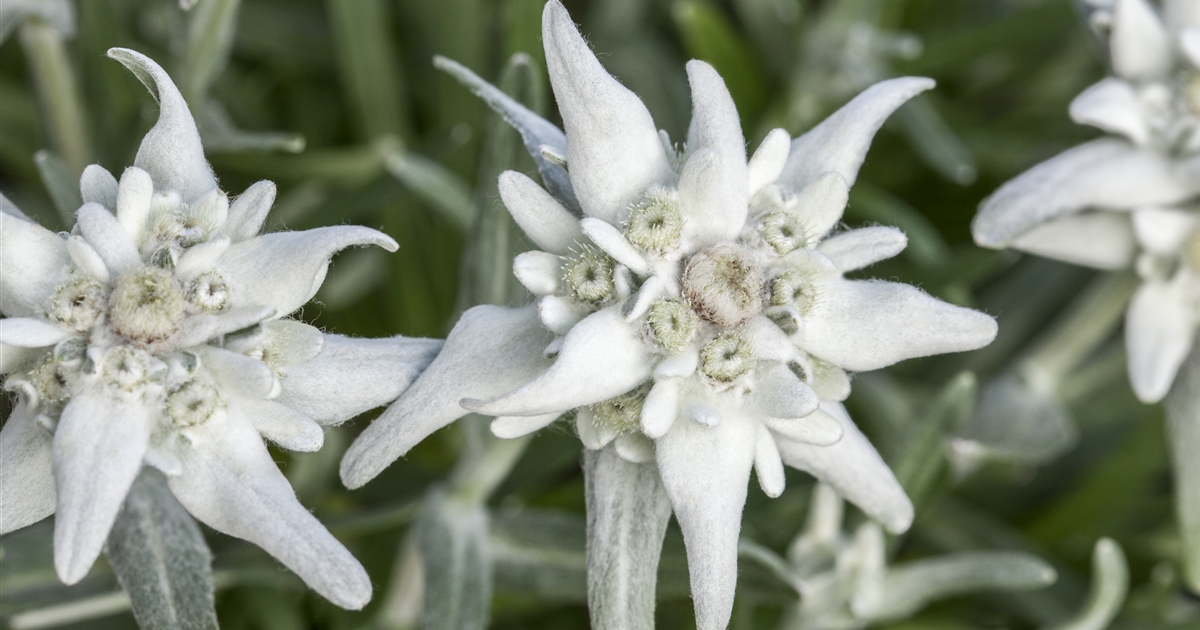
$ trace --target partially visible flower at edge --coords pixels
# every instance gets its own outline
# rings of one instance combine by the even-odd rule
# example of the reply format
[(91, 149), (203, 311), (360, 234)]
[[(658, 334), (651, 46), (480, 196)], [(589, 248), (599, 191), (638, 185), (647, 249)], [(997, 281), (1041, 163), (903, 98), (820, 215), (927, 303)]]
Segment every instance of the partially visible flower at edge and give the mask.
[(71, 233), (55, 234), (31, 221), (5, 198), (0, 203), (0, 363), (5, 389), (16, 393), (15, 409), (0, 433), (0, 533), (7, 533), (55, 514), (54, 564), (60, 580), (71, 585), (84, 577), (100, 553), (132, 483), (145, 463), (162, 471), (173, 494), (192, 515), (218, 531), (254, 542), (284, 563), (316, 591), (341, 607), (359, 609), (371, 598), (372, 586), (362, 566), (299, 501), (267, 450), (264, 438), (288, 450), (315, 451), (322, 447), (324, 428), (397, 398), (442, 345), (434, 340), (394, 338), (371, 340), (328, 334), (286, 316), (304, 305), (321, 287), (332, 255), (349, 246), (376, 245), (395, 251), (396, 242), (376, 230), (355, 226), (259, 234), (276, 194), (272, 182), (258, 182), (232, 201), (221, 191), (205, 158), (196, 125), (179, 91), (162, 67), (138, 52), (114, 47), (108, 54), (133, 72), (159, 101), (159, 119), (143, 139), (133, 165), (117, 179), (99, 165), (88, 166), (81, 179), (82, 205)]
[[(730, 617), (736, 584), (738, 535), (751, 469), (769, 496), (783, 492), (785, 464), (813, 473), (897, 533), (911, 525), (912, 506), (894, 476), (839, 403), (850, 393), (849, 371), (875, 370), (906, 358), (979, 348), (993, 340), (997, 325), (988, 315), (942, 302), (906, 284), (845, 279), (844, 274), (896, 255), (907, 245), (902, 232), (879, 226), (829, 235), (842, 216), (848, 193), (875, 132), (893, 110), (934, 82), (909, 77), (877, 84), (795, 142), (781, 129), (772, 131), (748, 161), (738, 115), (722, 79), (708, 64), (694, 60), (687, 65), (695, 109), (685, 148), (677, 147), (654, 124), (643, 103), (604, 70), (559, 2), (550, 1), (544, 10), (542, 34), (551, 81), (567, 133), (504, 97), (454, 62), (440, 62), (516, 124), (539, 165), (546, 189), (517, 172), (500, 175), (500, 194), (517, 223), (542, 250), (521, 254), (514, 262), (514, 274), (539, 300), (527, 308), (476, 307), (464, 314), (428, 371), (352, 444), (342, 464), (342, 479), (350, 488), (361, 486), (434, 431), (471, 411), (497, 417), (491, 428), (500, 438), (529, 434), (570, 413), (585, 447), (657, 469), (663, 489), (646, 485), (637, 492), (664, 492), (683, 531), (699, 629), (724, 628)], [(639, 516), (665, 526), (671, 512)], [(589, 545), (589, 569), (605, 551)]]

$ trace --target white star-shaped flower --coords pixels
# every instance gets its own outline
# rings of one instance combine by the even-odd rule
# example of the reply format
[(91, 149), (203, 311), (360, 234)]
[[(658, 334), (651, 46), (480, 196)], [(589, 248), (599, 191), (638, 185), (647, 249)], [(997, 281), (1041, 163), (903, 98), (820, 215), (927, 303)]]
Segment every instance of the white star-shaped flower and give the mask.
[[(552, 84), (566, 134), (478, 82), (473, 87), (517, 125), (536, 154), (548, 191), (520, 173), (507, 172), (500, 177), (500, 194), (513, 217), (540, 250), (517, 256), (513, 272), (539, 301), (521, 310), (484, 305), (468, 311), (450, 334), (444, 350), (407, 392), (362, 434), (343, 459), (342, 478), (351, 487), (361, 486), (426, 436), (470, 411), (498, 417), (491, 429), (502, 438), (528, 434), (573, 411), (578, 435), (589, 450), (612, 448), (629, 463), (655, 463), (687, 546), (699, 628), (724, 628), (733, 604), (741, 514), (752, 468), (767, 495), (783, 492), (785, 463), (819, 476), (896, 532), (909, 527), (913, 507), (892, 474), (840, 405), (850, 391), (848, 371), (873, 370), (913, 357), (978, 348), (992, 341), (996, 321), (982, 313), (944, 303), (908, 285), (847, 279), (843, 275), (899, 253), (907, 241), (898, 229), (874, 227), (832, 235), (872, 137), (889, 113), (934, 82), (909, 77), (877, 84), (795, 142), (782, 129), (771, 132), (748, 161), (737, 110), (720, 76), (707, 64), (696, 60), (686, 66), (693, 94), (693, 117), (685, 148), (679, 150), (656, 127), (641, 100), (605, 71), (557, 0), (545, 7), (542, 34)], [(441, 62), (461, 77), (466, 70)]]
[(82, 206), (72, 233), (55, 234), (31, 221), (5, 199), (0, 210), (0, 366), (7, 390), (17, 392), (17, 406), (0, 433), (0, 533), (10, 532), (55, 513), (55, 567), (61, 580), (71, 585), (84, 577), (98, 556), (129, 490), (144, 463), (162, 470), (174, 495), (196, 518), (219, 531), (254, 542), (279, 559), (325, 597), (345, 608), (361, 608), (371, 596), (370, 578), (349, 552), (302, 506), (265, 447), (263, 437), (290, 450), (315, 451), (323, 444), (323, 428), (396, 398), (441, 345), (429, 340), (363, 340), (325, 334), (299, 321), (281, 318), (305, 304), (322, 284), (331, 256), (349, 246), (374, 244), (394, 251), (396, 242), (376, 230), (351, 226), (259, 234), (276, 192), (272, 182), (258, 182), (231, 202), (215, 181), (190, 112), (171, 78), (149, 58), (130, 50), (113, 49), (108, 53), (138, 76), (160, 103), (159, 119), (143, 140), (134, 163), (118, 180), (98, 165), (88, 167), (81, 178)]
[(1085, 90), (1070, 105), (1072, 119), (1115, 134), (1068, 150), (1008, 182), (982, 203), (972, 229), (978, 244), (996, 248), (1009, 247), (1103, 270), (1134, 269), (1143, 280), (1129, 307), (1126, 323), (1129, 376), (1135, 392), (1143, 402), (1157, 402), (1165, 396), (1193, 345), (1200, 314), (1200, 213), (1192, 202), (1200, 190), (1200, 3), (1195, 0), (1167, 0), (1162, 16), (1145, 0), (1117, 0), (1109, 11), (1098, 13), (1100, 22), (1109, 25), (1109, 45), (1114, 75)]

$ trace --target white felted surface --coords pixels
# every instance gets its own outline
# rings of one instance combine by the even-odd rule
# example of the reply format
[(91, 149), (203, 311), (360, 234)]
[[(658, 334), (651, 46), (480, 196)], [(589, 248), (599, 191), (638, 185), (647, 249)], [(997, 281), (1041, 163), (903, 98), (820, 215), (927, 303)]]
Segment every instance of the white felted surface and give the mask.
[(907, 246), (907, 237), (903, 232), (893, 227), (875, 226), (843, 232), (821, 242), (818, 247), (819, 251), (830, 259), (841, 271), (846, 272), (863, 268), (875, 263), (896, 256)]
[(820, 402), (814, 391), (783, 364), (763, 361), (758, 364), (757, 387), (750, 395), (750, 399), (756, 409), (767, 417), (786, 419), (801, 418), (817, 410)]
[(643, 404), (640, 420), (640, 428), (646, 436), (655, 440), (665, 434), (676, 420), (679, 414), (679, 396), (680, 382), (678, 378), (658, 378), (653, 385)]
[(108, 284), (112, 279), (108, 269), (103, 260), (92, 246), (81, 235), (70, 235), (66, 242), (68, 254), (78, 271), (104, 284)]
[(663, 437), (656, 441), (656, 457), (662, 481), (682, 531), (687, 552), (689, 574), (698, 630), (721, 630), (727, 627), (732, 610), (737, 578), (737, 548), (741, 519), (757, 444), (759, 423), (747, 417), (733, 416), (712, 428), (687, 420), (677, 421)]
[(192, 349), (200, 358), (202, 368), (206, 370), (214, 376), (222, 391), (227, 391), (250, 399), (264, 399), (270, 396), (275, 384), (275, 377), (271, 368), (261, 361), (240, 353), (213, 346), (200, 346)]
[(875, 449), (856, 427), (842, 405), (837, 403), (822, 403), (822, 410), (842, 424), (844, 433), (841, 440), (829, 446), (814, 446), (776, 436), (776, 445), (785, 464), (809, 473), (836, 490), (839, 495), (856, 505), (871, 517), (881, 522), (890, 532), (899, 533), (907, 530), (913, 520), (913, 506), (892, 472)]
[(806, 318), (801, 347), (816, 357), (852, 371), (865, 371), (878, 369), (909, 358), (977, 349), (990, 343), (997, 333), (997, 322), (986, 314), (940, 301), (909, 285), (878, 281), (855, 281), (835, 279), (822, 286), (820, 303)]
[(18, 402), (0, 432), (0, 535), (8, 533), (39, 521), (54, 513), (56, 506), (56, 496), (51, 444), (52, 435), (35, 422), (33, 414), (23, 400)]
[(796, 190), (800, 190), (825, 172), (838, 173), (849, 185), (853, 185), (874, 136), (885, 120), (898, 108), (914, 96), (935, 86), (935, 81), (926, 78), (904, 77), (879, 82), (868, 88), (816, 126), (793, 141), (787, 162), (778, 181)]
[(971, 227), (976, 243), (986, 247), (1005, 247), (1016, 237), (1042, 222), (1089, 207), (1117, 209), (1175, 203), (1193, 195), (1197, 187), (1176, 173), (1167, 157), (1155, 152), (1136, 148), (1124, 141), (1110, 138), (1096, 140), (1073, 148), (1043, 162), (1006, 183), (982, 202)]
[(275, 200), (277, 190), (275, 184), (270, 181), (264, 180), (255, 183), (249, 187), (230, 204), (227, 221), (223, 227), (223, 231), (232, 241), (236, 242), (256, 237), (262, 229), (268, 214)]
[(523, 174), (515, 171), (506, 171), (499, 176), (498, 188), (501, 198), (514, 220), (531, 240), (541, 249), (556, 254), (567, 255), (575, 245), (583, 240), (579, 220), (566, 209), (538, 184)]
[(1113, 12), (1111, 33), (1109, 39), (1109, 47), (1114, 73), (1124, 78), (1138, 80), (1157, 79), (1164, 78), (1172, 70), (1174, 58), (1172, 43), (1165, 26), (1159, 18), (1153, 6), (1146, 0), (1116, 0)]
[(1172, 208), (1146, 208), (1137, 210), (1132, 213), (1133, 229), (1139, 245), (1148, 252), (1163, 256), (1171, 256), (1178, 255), (1191, 233), (1200, 222), (1200, 214), (1190, 211)]
[(44, 311), (58, 286), (65, 281), (70, 260), (64, 240), (54, 233), (36, 224), (5, 212), (0, 214), (0, 272), (3, 280), (0, 284), (0, 312), (9, 317), (29, 316)]
[(848, 199), (850, 184), (840, 173), (828, 172), (817, 176), (800, 190), (796, 197), (795, 205), (800, 211), (810, 239), (820, 238), (837, 225), (843, 215)]
[(218, 186), (204, 155), (200, 136), (186, 102), (166, 72), (156, 63), (144, 55), (128, 49), (114, 48), (108, 50), (108, 56), (122, 63), (143, 83), (159, 103), (159, 119), (143, 139), (133, 164), (149, 172), (159, 189), (175, 190), (189, 203)]
[(105, 541), (128, 492), (141, 467), (151, 432), (152, 411), (140, 400), (104, 391), (98, 387), (75, 394), (65, 407), (55, 432), (52, 443), (57, 498), (54, 540), (54, 563), (59, 579), (70, 586), (85, 576), (101, 552)]
[(28, 348), (38, 348), (51, 346), (73, 335), (72, 331), (41, 319), (31, 318), (10, 318), (0, 319), (0, 343), (13, 346)]
[(561, 414), (556, 412), (534, 416), (506, 417), (496, 417), (490, 425), (491, 432), (497, 437), (505, 439), (512, 439), (533, 433), (553, 423)]
[(517, 279), (534, 295), (543, 296), (554, 293), (558, 288), (563, 260), (557, 255), (542, 251), (530, 251), (517, 255), (513, 262), (513, 272)]
[(1080, 265), (1107, 270), (1116, 270), (1128, 268), (1132, 265), (1137, 253), (1137, 245), (1130, 215), (1126, 213), (1099, 211), (1059, 217), (1036, 226), (1012, 240), (1011, 248)]
[(248, 306), (250, 307), (235, 308), (216, 314), (200, 314), (187, 317), (182, 324), (179, 332), (171, 338), (171, 343), (177, 347), (186, 347), (203, 343), (217, 336), (241, 330), (275, 316), (276, 312), (275, 308), (270, 306)]
[(841, 422), (823, 410), (819, 409), (801, 418), (774, 418), (768, 417), (763, 419), (764, 424), (770, 429), (786, 439), (816, 446), (827, 446), (837, 443), (844, 436), (844, 429)]
[(118, 220), (136, 245), (144, 230), (146, 221), (149, 215), (154, 194), (154, 184), (149, 173), (135, 166), (128, 168), (123, 172), (117, 193), (115, 206), (101, 203), (106, 208), (114, 209)]
[(113, 276), (118, 276), (123, 272), (142, 264), (141, 256), (131, 236), (112, 213), (97, 203), (86, 203), (77, 212), (77, 225), (82, 235), (99, 255)]
[(673, 177), (652, 118), (638, 97), (607, 73), (577, 30), (565, 8), (556, 0), (552, 0), (545, 5), (542, 24), (542, 37), (551, 84), (569, 141), (566, 146), (570, 181), (585, 215), (616, 223), (622, 219), (620, 213), (641, 197), (652, 184), (663, 183)]
[(467, 311), (451, 331), (442, 350), (412, 385), (352, 443), (341, 464), (341, 479), (350, 488), (359, 487), (377, 475), (391, 463), (433, 432), (468, 413), (458, 402), (466, 396), (497, 395), (531, 379), (550, 364), (541, 351), (554, 338), (539, 323), (533, 308), (511, 309), (493, 306), (478, 306)]
[(288, 368), (282, 380), (282, 392), (277, 400), (306, 414), (321, 424), (328, 425), (339, 423), (375, 407), (386, 404), (400, 396), (430, 363), (442, 347), (441, 340), (403, 338), (362, 339), (329, 334), (325, 336), (324, 349), (312, 360)]
[(767, 496), (775, 498), (781, 495), (785, 487), (785, 473), (781, 458), (770, 431), (765, 426), (759, 425), (754, 458), (754, 470), (762, 490)]
[(693, 106), (687, 145), (693, 159), (711, 152), (712, 163), (701, 168), (685, 165), (680, 184), (680, 200), (685, 220), (683, 228), (686, 241), (698, 246), (735, 238), (746, 221), (748, 176), (745, 143), (737, 110), (723, 80), (709, 64), (695, 59), (686, 64)]
[(580, 224), (584, 234), (598, 247), (614, 259), (617, 263), (625, 265), (632, 271), (640, 275), (647, 275), (650, 270), (649, 264), (638, 250), (632, 246), (618, 228), (603, 220), (593, 217), (583, 218)]
[(389, 251), (395, 251), (398, 247), (395, 241), (377, 230), (358, 226), (334, 226), (303, 231), (271, 233), (231, 245), (217, 262), (217, 267), (229, 280), (230, 298), (233, 303), (243, 305), (251, 304), (273, 306), (279, 316), (289, 314), (305, 304), (318, 290), (331, 256), (350, 246), (377, 245)]
[(275, 464), (255, 429), (232, 414), (226, 414), (223, 420), (213, 420), (192, 429), (192, 442), (178, 442), (175, 452), (183, 467), (182, 475), (168, 478), (168, 486), (183, 506), (197, 519), (220, 532), (247, 540), (261, 547), (298, 575), (311, 588), (338, 606), (349, 609), (360, 609), (370, 600), (372, 589), (370, 579), (359, 563), (296, 498), (291, 486)]
[(1135, 394), (1145, 403), (1158, 402), (1166, 395), (1180, 367), (1191, 349), (1195, 335), (1196, 320), (1189, 307), (1182, 283), (1151, 281), (1142, 284), (1134, 294), (1127, 313), (1125, 325), (1125, 339), (1128, 357), (1128, 371)]
[(1143, 106), (1131, 84), (1118, 78), (1108, 77), (1089, 87), (1074, 98), (1069, 106), (1069, 114), (1076, 123), (1093, 126), (1108, 132), (1124, 136), (1135, 144), (1143, 144), (1150, 139), (1150, 124)]
[(653, 464), (632, 464), (617, 455), (613, 447), (597, 451), (585, 451), (583, 465), (586, 489), (588, 605), (594, 627), (628, 630), (653, 630), (658, 561), (672, 508), (661, 483), (658, 472)]
[(768, 133), (748, 161), (747, 166), (748, 185), (747, 190), (748, 194), (752, 196), (765, 186), (777, 180), (785, 165), (790, 148), (791, 138), (785, 129), (777, 128)]
[(283, 404), (269, 400), (260, 400), (236, 397), (229, 399), (229, 412), (247, 420), (261, 436), (287, 450), (305, 452), (316, 452), (322, 447), (324, 434), (321, 426), (305, 415)]
[(505, 395), (489, 400), (474, 396), (462, 406), (487, 415), (539, 415), (597, 403), (625, 393), (642, 383), (651, 375), (652, 361), (645, 343), (637, 329), (624, 321), (618, 305), (593, 313), (574, 326), (567, 335), (552, 366), (532, 381)]
[(85, 167), (80, 180), (81, 197), (84, 202), (96, 202), (111, 210), (116, 207), (118, 194), (118, 182), (112, 174), (98, 164), (93, 164)]

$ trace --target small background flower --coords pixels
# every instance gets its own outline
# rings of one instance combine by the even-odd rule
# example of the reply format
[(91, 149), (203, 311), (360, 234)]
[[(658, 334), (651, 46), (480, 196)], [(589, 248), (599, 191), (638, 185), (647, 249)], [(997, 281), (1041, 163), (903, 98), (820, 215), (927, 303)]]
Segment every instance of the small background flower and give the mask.
[[(968, 356), (921, 360), (855, 380), (847, 405), (913, 497), (917, 516), (910, 534), (887, 544), (891, 563), (972, 549), (1033, 550), (1057, 568), (1057, 585), (1028, 594), (969, 597), (932, 605), (907, 621), (918, 625), (1037, 627), (1066, 620), (1083, 604), (1094, 540), (1111, 535), (1129, 552), (1132, 595), (1117, 621), (1127, 628), (1194, 624), (1200, 610), (1178, 581), (1163, 431), (1156, 411), (1138, 404), (1127, 384), (1119, 348), (1106, 348), (1062, 384), (1061, 408), (1081, 421), (1075, 448), (1043, 468), (992, 462), (959, 483), (945, 467), (942, 442), (970, 410), (950, 417), (931, 412), (936, 392), (964, 367), (986, 382), (1013, 365), (1088, 282), (1090, 273), (1071, 266), (976, 249), (968, 233), (972, 209), (1004, 180), (1096, 134), (1066, 116), (1070, 99), (1105, 75), (1105, 66), (1068, 0), (828, 0), (581, 0), (568, 6), (609, 70), (646, 101), (658, 124), (680, 139), (692, 114), (683, 64), (692, 57), (707, 60), (726, 79), (752, 148), (775, 126), (797, 135), (850, 98), (865, 66), (876, 80), (901, 75), (932, 76), (940, 86), (926, 101), (940, 124), (918, 116), (883, 127), (855, 184), (844, 221), (850, 226), (895, 225), (910, 237), (906, 252), (871, 269), (871, 276), (917, 284), (933, 295), (999, 315), (1001, 334), (994, 346)], [(342, 254), (302, 319), (325, 329), (358, 336), (444, 336), (462, 306), (480, 302), (505, 304), (519, 287), (508, 264), (476, 264), (532, 249), (507, 222), (494, 187), (498, 173), (511, 168), (538, 176), (517, 136), (459, 83), (431, 66), (433, 53), (457, 60), (543, 114), (550, 111), (539, 30), (542, 0), (200, 0), (186, 13), (167, 0), (26, 3), (4, 0), (0, 10), (0, 191), (39, 222), (63, 231), (83, 166), (96, 161), (115, 173), (133, 160), (137, 142), (156, 112), (135, 79), (103, 55), (112, 46), (135, 48), (164, 63), (191, 104), (219, 113), (201, 126), (216, 175), (226, 190), (240, 191), (262, 178), (277, 182), (280, 194), (268, 227), (298, 230), (345, 223), (381, 228), (401, 244), (396, 254), (364, 248)], [(430, 487), (449, 476), (476, 439), (457, 427), (438, 433), (364, 489), (349, 493), (335, 480), (339, 452), (367, 422), (361, 420), (328, 433), (321, 453), (272, 453), (306, 505), (361, 559), (375, 586), (375, 599), (363, 612), (345, 613), (307, 592), (252, 545), (206, 531), (215, 558), (218, 619), (227, 628), (405, 628), (420, 620), (422, 572), (410, 553), (414, 518)], [(490, 551), (491, 628), (586, 628), (582, 473), (578, 438), (562, 430), (538, 433), (485, 503), (489, 520), (473, 526)], [(131, 628), (132, 618), (113, 599), (115, 580), (102, 566), (75, 588), (63, 588), (53, 576), (48, 529), (40, 526), (0, 538), (0, 616), (13, 623), (38, 623), (64, 603), (90, 627)], [(781, 554), (803, 526), (812, 482), (790, 472), (783, 496), (772, 500), (750, 488), (744, 536)], [(795, 593), (755, 564), (743, 561), (734, 628), (774, 627)], [(692, 622), (682, 537), (669, 527), (658, 588), (660, 628), (688, 628)], [(987, 434), (1023, 454), (1043, 439), (1026, 423), (1005, 419)], [(913, 34), (923, 46), (919, 56), (906, 44), (855, 34)], [(962, 171), (964, 146), (978, 177), (968, 187), (946, 177)], [(35, 6), (36, 20), (13, 9)], [(861, 517), (849, 510), (847, 529)]]

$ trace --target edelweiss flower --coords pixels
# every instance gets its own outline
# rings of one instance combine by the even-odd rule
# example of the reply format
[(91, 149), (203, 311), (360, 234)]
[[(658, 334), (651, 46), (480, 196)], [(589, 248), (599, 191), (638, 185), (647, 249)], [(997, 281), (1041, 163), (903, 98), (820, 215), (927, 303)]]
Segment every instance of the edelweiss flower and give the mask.
[(907, 241), (900, 231), (880, 226), (827, 237), (838, 221), (871, 138), (888, 114), (910, 97), (933, 86), (929, 79), (907, 78), (878, 84), (794, 143), (782, 129), (771, 132), (748, 162), (738, 114), (723, 81), (709, 65), (695, 60), (686, 66), (693, 93), (693, 119), (685, 148), (677, 148), (654, 124), (642, 102), (603, 69), (559, 2), (551, 1), (543, 14), (543, 38), (551, 82), (567, 130), (564, 134), (453, 64), (447, 64), (519, 127), (539, 162), (549, 193), (520, 173), (500, 176), (501, 197), (517, 222), (542, 250), (517, 256), (513, 272), (539, 298), (536, 305), (518, 310), (484, 305), (468, 311), (450, 334), (444, 350), (407, 393), (361, 435), (342, 462), (343, 481), (359, 487), (429, 434), (471, 410), (498, 417), (491, 430), (503, 438), (534, 432), (573, 410), (577, 431), (587, 449), (611, 449), (632, 464), (655, 463), (686, 542), (699, 628), (724, 628), (732, 608), (737, 569), (737, 539), (751, 468), (771, 497), (783, 492), (785, 463), (821, 477), (895, 531), (906, 530), (912, 519), (912, 506), (885, 464), (838, 404), (849, 394), (848, 370), (873, 370), (907, 358), (976, 348), (991, 342), (997, 326), (987, 315), (941, 302), (908, 285), (845, 279), (844, 274), (901, 252)]
[(159, 118), (119, 181), (98, 165), (88, 167), (81, 180), (83, 204), (72, 234), (55, 234), (30, 221), (5, 200), (0, 222), (0, 347), (6, 389), (17, 392), (17, 406), (0, 433), (0, 533), (10, 532), (55, 513), (55, 567), (61, 580), (71, 585), (83, 578), (98, 556), (133, 481), (145, 462), (166, 474), (170, 490), (195, 517), (219, 531), (255, 542), (299, 574), (310, 586), (341, 607), (360, 608), (371, 598), (370, 578), (347, 550), (302, 506), (267, 451), (263, 437), (291, 450), (316, 451), (323, 443), (322, 428), (395, 398), (437, 351), (438, 342), (398, 339), (369, 341), (324, 334), (308, 325), (281, 317), (303, 306), (321, 285), (331, 256), (347, 246), (372, 244), (395, 250), (394, 240), (372, 229), (348, 226), (258, 235), (275, 196), (274, 184), (260, 181), (230, 203), (212, 175), (190, 112), (169, 76), (149, 58), (123, 48), (108, 53), (139, 77), (161, 104)]
[(1192, 202), (1200, 189), (1200, 3), (1195, 0), (1167, 0), (1162, 18), (1146, 0), (1117, 0), (1109, 12), (1098, 13), (1100, 23), (1110, 24), (1109, 46), (1114, 74), (1081, 93), (1070, 105), (1072, 119), (1120, 136), (1099, 139), (1064, 152), (1008, 182), (982, 204), (972, 228), (978, 244), (997, 248), (1008, 247), (1101, 269), (1134, 269), (1144, 281), (1131, 302), (1125, 324), (1129, 375), (1136, 395), (1145, 402), (1157, 402), (1167, 394), (1178, 370), (1191, 349), (1200, 315), (1200, 214)]

